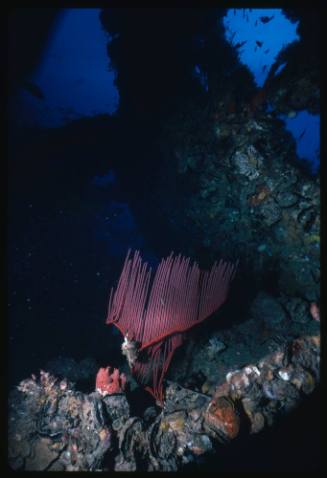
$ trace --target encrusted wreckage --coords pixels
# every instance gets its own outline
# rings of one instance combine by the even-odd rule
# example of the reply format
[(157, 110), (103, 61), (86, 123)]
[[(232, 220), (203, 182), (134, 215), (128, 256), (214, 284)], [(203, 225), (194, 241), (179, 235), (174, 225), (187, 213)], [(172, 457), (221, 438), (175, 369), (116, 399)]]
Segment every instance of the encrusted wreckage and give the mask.
[(110, 368), (101, 369), (97, 377), (97, 391), (87, 395), (75, 390), (73, 384), (65, 380), (60, 380), (45, 372), (22, 381), (9, 397), (9, 441), (8, 458), (10, 468), (14, 470), (119, 471), (176, 471), (212, 455), (242, 434), (245, 439), (247, 435), (258, 433), (277, 422), (279, 418), (295, 408), (305, 396), (311, 394), (319, 382), (320, 335), (299, 337), (254, 364), (249, 364), (239, 370), (230, 370), (224, 383), (219, 384), (211, 396), (182, 387), (171, 381), (166, 388), (164, 408), (148, 407), (141, 416), (132, 416), (125, 392), (125, 377), (116, 370), (110, 375)]

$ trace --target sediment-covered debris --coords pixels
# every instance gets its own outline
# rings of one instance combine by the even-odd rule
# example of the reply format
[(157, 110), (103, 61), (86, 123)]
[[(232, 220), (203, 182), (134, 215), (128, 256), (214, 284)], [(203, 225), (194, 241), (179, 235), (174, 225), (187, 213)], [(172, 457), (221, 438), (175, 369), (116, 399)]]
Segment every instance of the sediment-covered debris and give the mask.
[(164, 408), (148, 407), (141, 416), (131, 416), (129, 403), (122, 387), (111, 393), (103, 394), (98, 391), (88, 394), (79, 393), (68, 380), (59, 380), (43, 370), (39, 375), (23, 380), (9, 395), (9, 447), (8, 454), (9, 466), (15, 470), (49, 470), (168, 471), (175, 471), (217, 452), (219, 446), (225, 446), (237, 437), (257, 433), (270, 426), (298, 405), (305, 396), (311, 394), (319, 382), (320, 335), (301, 337), (286, 343), (277, 350), (255, 363), (250, 363), (239, 369), (231, 369), (226, 375), (225, 381), (216, 386), (213, 394), (209, 395), (185, 388), (174, 382), (167, 383)]

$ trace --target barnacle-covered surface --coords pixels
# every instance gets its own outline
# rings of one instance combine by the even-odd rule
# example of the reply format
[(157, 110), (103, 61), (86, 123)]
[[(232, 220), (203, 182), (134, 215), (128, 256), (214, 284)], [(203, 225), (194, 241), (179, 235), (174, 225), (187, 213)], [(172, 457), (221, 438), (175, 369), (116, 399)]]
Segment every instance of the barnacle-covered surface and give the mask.
[[(222, 384), (227, 373), (232, 369), (240, 369), (247, 364), (259, 361), (262, 357), (278, 351), (290, 341), (304, 334), (320, 335), (320, 322), (313, 317), (309, 303), (301, 298), (287, 298), (283, 293), (279, 300), (271, 294), (261, 291), (254, 298), (248, 312), (244, 316), (242, 320), (232, 325), (225, 324), (217, 330), (209, 330), (191, 335), (185, 346), (185, 350), (180, 352), (179, 358), (175, 361), (168, 374), (169, 378), (176, 381), (182, 385), (196, 391), (207, 394), (212, 394), (217, 384)], [(219, 317), (212, 319), (213, 326), (215, 320), (219, 321)]]
[[(189, 234), (191, 245), (211, 260), (222, 254), (231, 257), (240, 257), (244, 265), (253, 272), (253, 280), (259, 282), (277, 270), (277, 288), (291, 297), (298, 296), (313, 301), (319, 298), (320, 256), (320, 177), (312, 177), (304, 173), (296, 162), (295, 142), (285, 129), (282, 122), (269, 113), (256, 112), (255, 118), (247, 113), (246, 104), (238, 113), (229, 113), (218, 106), (219, 119), (204, 118), (202, 113), (196, 114), (197, 106), (193, 105), (193, 115), (182, 125), (182, 118), (177, 118), (168, 125), (163, 140), (172, 146), (165, 149), (164, 169), (171, 169), (171, 175), (175, 174), (176, 188), (169, 192), (175, 197), (170, 202), (164, 201), (160, 191), (169, 187), (166, 183), (167, 174), (162, 174), (158, 186), (158, 200), (173, 224), (182, 224)], [(227, 139), (221, 133), (228, 129)]]
[(182, 387), (175, 382), (167, 382), (164, 409), (147, 408), (141, 416), (131, 416), (130, 406), (124, 392), (104, 396), (97, 392), (86, 395), (78, 391), (66, 380), (59, 380), (42, 370), (39, 378), (34, 376), (21, 382), (11, 393), (9, 399), (9, 443), (8, 458), (10, 467), (15, 470), (40, 471), (44, 470), (89, 471), (93, 470), (122, 471), (177, 471), (224, 452), (220, 447), (225, 447), (238, 437), (258, 433), (271, 426), (296, 407), (303, 398), (314, 391), (319, 381), (320, 335), (301, 337), (287, 343), (276, 351), (238, 369), (230, 369), (226, 375), (224, 382), (216, 385), (211, 394), (204, 394)]
[(57, 471), (96, 470), (100, 466), (103, 456), (112, 445), (112, 431), (105, 418), (103, 405), (96, 393), (87, 395), (75, 390), (67, 380), (60, 381), (47, 372), (41, 371), (39, 379), (34, 376), (21, 382), (11, 393), (9, 397), (9, 414), (8, 423), (9, 439), (8, 458), (10, 467), (15, 470), (39, 471), (46, 470)]

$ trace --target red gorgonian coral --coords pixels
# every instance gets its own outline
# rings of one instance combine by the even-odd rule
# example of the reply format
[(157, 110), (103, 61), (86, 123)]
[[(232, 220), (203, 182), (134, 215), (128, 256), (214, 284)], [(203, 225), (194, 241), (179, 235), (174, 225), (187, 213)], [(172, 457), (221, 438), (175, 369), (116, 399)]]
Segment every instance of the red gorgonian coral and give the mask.
[(179, 255), (175, 257), (172, 252), (168, 258), (162, 260), (153, 277), (151, 268), (141, 260), (139, 251), (135, 251), (133, 258), (131, 258), (129, 249), (116, 290), (111, 289), (106, 323), (115, 325), (124, 336), (123, 353), (127, 356), (130, 367), (137, 380), (162, 404), (163, 400), (163, 380), (175, 351), (183, 342), (185, 332), (207, 318), (223, 304), (226, 299), (230, 283), (236, 270), (236, 265), (222, 261), (213, 265), (210, 271), (201, 271), (196, 263), (190, 264), (190, 259)]

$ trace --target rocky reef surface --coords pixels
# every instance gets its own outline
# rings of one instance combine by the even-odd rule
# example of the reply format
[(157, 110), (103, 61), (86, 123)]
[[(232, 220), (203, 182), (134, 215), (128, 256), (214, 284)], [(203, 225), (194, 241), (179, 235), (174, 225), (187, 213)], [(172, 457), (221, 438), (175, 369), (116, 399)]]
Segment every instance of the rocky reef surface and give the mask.
[[(98, 378), (96, 391), (88, 394), (76, 390), (74, 384), (65, 379), (56, 378), (48, 372), (43, 371), (22, 381), (9, 395), (9, 419), (8, 460), (12, 470), (43, 471), (177, 471), (194, 466), (222, 453), (230, 443), (237, 439), (244, 440), (249, 435), (257, 434), (272, 426), (289, 413), (307, 396), (313, 392), (319, 383), (320, 335), (302, 337), (285, 343), (269, 354), (240, 368), (230, 368), (222, 382), (210, 388), (202, 386), (201, 392), (170, 381), (166, 383), (164, 408), (149, 406), (139, 415), (133, 415), (125, 386), (112, 387), (108, 393), (101, 393)], [(219, 355), (221, 347), (216, 341), (210, 344), (210, 354)], [(102, 380), (104, 369), (99, 370)]]

